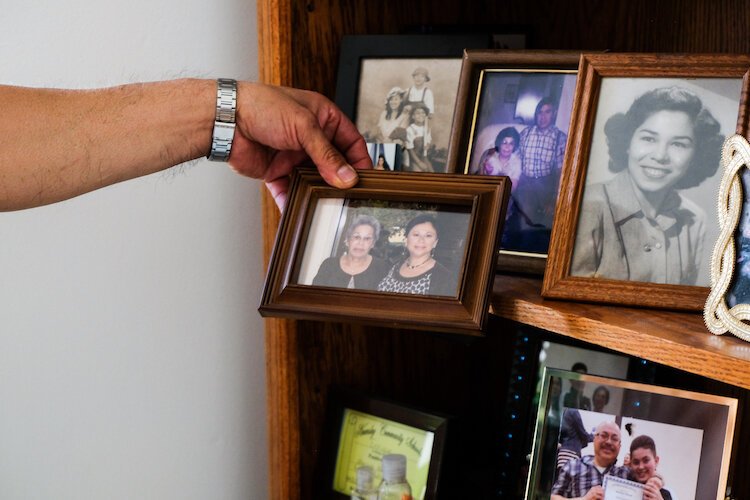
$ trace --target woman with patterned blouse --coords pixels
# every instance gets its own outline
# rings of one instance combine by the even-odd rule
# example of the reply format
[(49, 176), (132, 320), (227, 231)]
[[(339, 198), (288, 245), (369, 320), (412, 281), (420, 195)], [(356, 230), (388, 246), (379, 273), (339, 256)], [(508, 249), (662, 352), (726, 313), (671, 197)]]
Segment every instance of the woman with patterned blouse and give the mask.
[(427, 214), (422, 214), (413, 218), (406, 226), (406, 258), (396, 263), (378, 285), (378, 291), (455, 297), (457, 284), (452, 272), (434, 259), (434, 250), (438, 243), (438, 232), (435, 218)]

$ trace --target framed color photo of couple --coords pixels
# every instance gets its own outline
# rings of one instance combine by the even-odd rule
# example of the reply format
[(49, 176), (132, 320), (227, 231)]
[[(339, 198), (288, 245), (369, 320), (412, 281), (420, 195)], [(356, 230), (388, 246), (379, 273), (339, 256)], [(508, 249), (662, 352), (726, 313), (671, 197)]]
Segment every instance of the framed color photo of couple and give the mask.
[(315, 169), (298, 169), (291, 184), (289, 207), (284, 213), (270, 265), (260, 310), (261, 314), (313, 319), (338, 320), (443, 331), (479, 334), (486, 318), (491, 283), (494, 275), (494, 258), (509, 191), (507, 178), (477, 179), (467, 183), (463, 176), (399, 172), (361, 171), (358, 186), (343, 192), (327, 186)]
[(736, 131), (740, 109), (746, 105), (740, 102), (743, 79), (750, 67), (750, 56), (714, 55), (585, 54), (581, 59), (569, 142), (542, 293), (546, 297), (574, 299), (685, 310), (702, 310), (710, 285), (710, 252), (719, 232), (716, 199), (721, 178), (720, 157), (723, 140)]
[[(641, 499), (648, 490), (651, 498), (688, 500), (709, 499), (724, 500), (738, 403), (736, 399), (680, 390), (561, 370), (546, 369), (537, 417), (531, 468), (527, 484), (526, 500), (578, 498), (598, 489), (605, 499)], [(606, 390), (609, 396), (606, 412), (563, 404), (562, 388), (565, 383), (593, 386)], [(604, 475), (594, 472), (597, 467), (606, 471)]]
[(489, 51), (467, 50), (464, 56), (449, 154), (449, 163), (457, 172), (475, 175), (506, 176), (512, 181), (511, 195), (498, 258), (498, 269), (543, 274), (553, 222), (555, 205), (566, 147), (580, 53), (556, 51)]

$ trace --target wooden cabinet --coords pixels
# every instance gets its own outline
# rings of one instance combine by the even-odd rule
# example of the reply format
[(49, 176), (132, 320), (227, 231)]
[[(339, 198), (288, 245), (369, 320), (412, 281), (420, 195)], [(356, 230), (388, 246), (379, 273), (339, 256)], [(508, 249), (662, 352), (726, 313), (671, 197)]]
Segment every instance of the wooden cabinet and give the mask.
[[(315, 498), (316, 473), (320, 465), (327, 390), (333, 385), (343, 385), (467, 418), (472, 415), (501, 429), (517, 330), (524, 327), (541, 329), (705, 377), (741, 400), (741, 407), (746, 406), (746, 389), (750, 388), (750, 345), (731, 337), (713, 337), (705, 328), (699, 313), (680, 313), (545, 300), (540, 297), (541, 279), (497, 275), (492, 301), (490, 330), (483, 340), (319, 322), (275, 320), (266, 321), (266, 344), (271, 498), (278, 499)], [(597, 51), (750, 53), (750, 4), (742, 1), (682, 0), (595, 0), (520, 2), (427, 0), (258, 0), (258, 25), (261, 81), (310, 89), (333, 96), (341, 35), (437, 31), (454, 26), (502, 32), (504, 26), (524, 27), (529, 33), (528, 48)], [(477, 443), (475, 472), (497, 474), (490, 466), (482, 472), (483, 459), (497, 453), (490, 443), (495, 437), (468, 432), (464, 439)], [(272, 199), (264, 196), (264, 242), (268, 259), (280, 216)], [(748, 419), (741, 416), (736, 442), (747, 443)], [(750, 490), (742, 474), (733, 474), (736, 495)], [(735, 469), (742, 471), (749, 463), (736, 452)], [(481, 497), (496, 498), (498, 492), (486, 490)], [(675, 381), (690, 376), (675, 372)]]

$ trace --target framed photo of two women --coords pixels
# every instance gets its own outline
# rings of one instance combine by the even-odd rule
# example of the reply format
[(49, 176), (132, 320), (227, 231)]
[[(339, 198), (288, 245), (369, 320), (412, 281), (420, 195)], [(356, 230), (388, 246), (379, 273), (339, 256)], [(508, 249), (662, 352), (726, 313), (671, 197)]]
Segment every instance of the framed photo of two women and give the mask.
[(497, 246), (509, 193), (509, 184), (506, 177), (469, 179), (461, 175), (402, 172), (361, 171), (358, 185), (344, 192), (327, 185), (314, 168), (297, 169), (292, 179), (288, 206), (283, 215), (269, 269), (260, 309), (261, 315), (354, 322), (479, 335), (486, 320)]
[(717, 199), (721, 176), (721, 149), (725, 138), (737, 132), (743, 135), (747, 103), (741, 98), (750, 66), (750, 55), (585, 54), (581, 56), (567, 147), (542, 293), (546, 297), (687, 310), (701, 310), (709, 293), (711, 250), (719, 234)]

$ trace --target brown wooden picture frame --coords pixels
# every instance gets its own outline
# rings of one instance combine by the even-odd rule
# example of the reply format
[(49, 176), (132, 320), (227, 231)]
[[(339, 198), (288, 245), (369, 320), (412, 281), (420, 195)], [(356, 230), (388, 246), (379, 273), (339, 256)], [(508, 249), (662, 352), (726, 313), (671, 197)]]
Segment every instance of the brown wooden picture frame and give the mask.
[[(474, 163), (472, 152), (479, 137), (480, 114), (488, 109), (487, 85), (491, 78), (502, 78), (506, 73), (509, 78), (523, 82), (533, 79), (537, 82), (545, 75), (556, 81), (577, 72), (580, 55), (580, 51), (525, 51), (503, 50), (465, 50), (464, 55), (448, 155), (448, 164), (453, 166), (455, 173), (473, 174), (470, 163)], [(547, 250), (524, 248), (523, 240), (506, 249), (501, 240), (497, 263), (498, 270), (543, 275), (546, 262)], [(572, 110), (573, 88), (576, 80), (565, 79), (569, 88), (558, 90), (563, 94), (567, 93), (567, 106), (557, 98), (560, 106), (566, 106), (562, 113), (558, 108), (556, 125), (564, 132), (568, 131), (568, 117)], [(514, 109), (520, 104), (517, 84), (515, 96), (508, 83), (501, 99), (494, 98), (488, 105), (503, 109), (510, 103)], [(505, 125), (514, 127), (519, 133), (530, 124), (517, 125), (505, 119)], [(500, 126), (494, 122), (483, 128), (496, 134)], [(555, 200), (550, 198), (550, 213), (554, 208)], [(538, 95), (537, 101), (547, 96), (547, 92), (542, 92), (546, 95)], [(549, 235), (551, 225), (545, 230)], [(513, 211), (509, 208), (508, 217)]]
[[(596, 123), (603, 81), (609, 78), (623, 78), (637, 85), (637, 80), (653, 89), (659, 88), (658, 79), (679, 80), (682, 86), (696, 79), (714, 79), (717, 85), (725, 85), (735, 78), (743, 90), (737, 94), (736, 109), (732, 117), (723, 115), (717, 119), (731, 129), (737, 116), (737, 130), (743, 130), (746, 119), (746, 86), (750, 55), (712, 54), (708, 55), (648, 54), (582, 54), (567, 154), (562, 177), (547, 266), (541, 291), (544, 297), (683, 310), (701, 310), (709, 293), (708, 282), (706, 286), (638, 281), (620, 278), (574, 275), (571, 271), (581, 214), (591, 215), (582, 208), (587, 182), (594, 130)], [(715, 230), (715, 217), (711, 217), (716, 205), (716, 190), (718, 190), (720, 153), (717, 149), (714, 166), (713, 156), (706, 164), (717, 167), (717, 172), (712, 174), (710, 183), (703, 182), (700, 208), (706, 213), (704, 225), (711, 231)], [(691, 269), (696, 275), (708, 267), (712, 242), (704, 236), (702, 257), (694, 256), (696, 264)], [(731, 135), (732, 130), (721, 130), (722, 134), (716, 134), (718, 142), (725, 135)], [(610, 135), (608, 141), (598, 140), (599, 149), (613, 140)], [(647, 252), (653, 249), (648, 242), (642, 248)], [(630, 264), (629, 272), (639, 270), (635, 265)], [(600, 276), (606, 275), (603, 271), (595, 271)], [(701, 94), (700, 99), (706, 100), (706, 96)], [(613, 272), (623, 272), (621, 267)], [(672, 184), (672, 192), (677, 190)]]
[[(342, 321), (479, 335), (485, 323), (494, 272), (495, 255), (509, 194), (508, 178), (469, 177), (452, 174), (431, 174), (402, 172), (360, 171), (360, 181), (354, 188), (344, 191), (328, 186), (314, 169), (300, 168), (295, 172), (291, 184), (288, 205), (281, 220), (259, 310), (263, 316)], [(468, 214), (468, 222), (461, 248), (462, 257), (457, 266), (457, 291), (455, 296), (442, 296), (346, 289), (297, 283), (316, 208), (322, 200), (342, 199), (346, 201), (375, 200), (380, 203), (409, 203), (454, 207)]]

